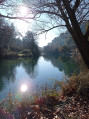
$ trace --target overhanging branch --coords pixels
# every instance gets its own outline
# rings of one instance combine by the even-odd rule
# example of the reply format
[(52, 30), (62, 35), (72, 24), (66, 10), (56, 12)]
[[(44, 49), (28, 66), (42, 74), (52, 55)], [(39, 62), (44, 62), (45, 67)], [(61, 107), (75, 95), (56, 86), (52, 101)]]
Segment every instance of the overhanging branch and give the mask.
[(21, 19), (19, 20), (28, 19), (33, 19), (37, 16), (35, 15), (32, 17), (26, 17), (28, 16), (22, 17), (16, 17), (5, 15), (0, 14), (0, 17), (11, 19)]
[(40, 13), (44, 14), (42, 13), (52, 14), (58, 16), (62, 18), (61, 14), (50, 11), (45, 11), (47, 10), (39, 11), (38, 9), (37, 14), (42, 14)]
[(66, 25), (56, 25), (58, 26), (54, 26), (48, 29), (41, 29), (41, 32), (36, 35), (39, 35), (45, 33), (53, 29), (60, 27), (66, 27)]
[(80, 2), (80, 0), (76, 0), (75, 4), (73, 8), (74, 11), (76, 11), (79, 6)]

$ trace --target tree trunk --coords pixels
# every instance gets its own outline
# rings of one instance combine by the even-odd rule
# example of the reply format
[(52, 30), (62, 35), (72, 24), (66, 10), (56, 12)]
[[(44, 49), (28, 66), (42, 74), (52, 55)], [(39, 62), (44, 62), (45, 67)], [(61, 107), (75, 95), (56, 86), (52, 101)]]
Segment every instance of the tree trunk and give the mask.
[(75, 42), (78, 48), (83, 59), (88, 69), (89, 69), (89, 46), (87, 42), (85, 41), (87, 40), (84, 40), (80, 43), (82, 44), (79, 44)]
[(75, 23), (75, 26), (73, 23), (73, 30), (74, 28), (72, 35), (75, 42), (77, 46), (84, 61), (88, 69), (89, 69), (89, 43), (88, 39), (85, 38), (83, 34), (77, 21), (75, 20), (74, 19)]
[[(77, 46), (84, 61), (88, 69), (89, 69), (89, 43), (88, 39), (85, 38), (82, 32), (79, 24), (77, 20), (75, 15), (75, 11), (70, 8), (70, 6), (65, 4), (65, 1), (64, 3), (69, 16), (71, 23), (71, 24), (69, 27), (67, 24), (67, 27), (75, 42)], [(72, 24), (72, 28), (71, 26)]]
[[(78, 48), (80, 53), (82, 57), (84, 62), (85, 62), (87, 68), (89, 69), (89, 44), (88, 40), (85, 39), (83, 35), (83, 34), (80, 33), (79, 35), (76, 35), (74, 31), (72, 34), (71, 34), (74, 40), (76, 45), (77, 45), (77, 49)], [(70, 31), (69, 31), (70, 33), (72, 32)], [(81, 35), (80, 36), (80, 34), (81, 34)]]
[[(81, 46), (84, 52), (84, 55), (86, 56), (82, 56), (87, 67), (89, 70), (89, 41), (86, 39), (84, 37), (83, 35), (83, 37), (84, 39), (79, 40), (81, 41)], [(83, 55), (83, 53), (80, 54)]]

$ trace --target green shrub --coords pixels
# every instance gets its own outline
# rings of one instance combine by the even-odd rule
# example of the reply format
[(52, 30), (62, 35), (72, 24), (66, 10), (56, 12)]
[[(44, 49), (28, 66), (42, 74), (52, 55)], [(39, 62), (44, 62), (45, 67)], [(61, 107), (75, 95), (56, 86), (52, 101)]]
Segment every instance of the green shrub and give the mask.
[(32, 53), (29, 49), (25, 49), (19, 53), (20, 58), (21, 56), (24, 57), (32, 57)]
[(28, 49), (25, 49), (20, 52), (22, 54), (27, 54), (32, 52)]
[(19, 57), (26, 57), (26, 55), (24, 54), (18, 54)]

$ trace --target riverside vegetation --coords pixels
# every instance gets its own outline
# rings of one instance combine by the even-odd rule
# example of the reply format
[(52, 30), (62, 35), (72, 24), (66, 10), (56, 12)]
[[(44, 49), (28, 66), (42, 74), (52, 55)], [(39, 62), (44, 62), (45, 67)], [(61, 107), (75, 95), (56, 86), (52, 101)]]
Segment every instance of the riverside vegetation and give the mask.
[[(56, 81), (54, 84), (52, 89), (50, 89), (46, 87), (42, 90), (40, 90), (32, 94), (33, 95), (28, 94), (23, 99), (19, 101), (17, 98), (12, 98), (16, 96), (10, 93), (9, 93), (8, 97), (0, 102), (0, 119), (88, 119), (89, 117), (89, 72), (85, 67), (83, 64), (83, 71), (79, 72), (81, 73), (77, 75), (74, 73), (73, 74), (69, 79), (67, 78), (63, 81)], [(1, 19), (0, 18), (2, 24), (0, 24), (1, 31), (4, 37), (0, 36), (0, 57), (3, 58), (9, 58), (28, 57), (32, 58), (34, 57), (38, 57), (40, 53), (39, 54), (39, 49), (36, 43), (36, 41), (33, 33), (29, 31), (23, 39), (24, 40), (16, 39), (15, 35), (16, 33), (14, 28), (13, 25), (9, 26), (6, 22)], [(79, 57), (79, 53), (77, 53), (75, 52), (76, 48), (75, 44), (70, 39), (67, 39), (66, 44), (66, 46), (63, 46), (61, 49), (57, 48), (52, 48), (56, 50), (55, 51), (49, 50), (48, 49), (46, 46), (45, 50), (47, 54), (47, 50), (54, 54), (56, 53), (57, 55), (70, 56), (70, 53), (73, 53), (72, 54), (76, 61), (81, 62), (79, 61), (83, 62), (80, 55), (80, 59), (75, 58), (78, 57)], [(71, 41), (70, 46), (70, 51), (67, 46), (68, 45), (70, 41)], [(61, 34), (61, 36), (64, 35), (65, 37), (65, 34)], [(8, 40), (7, 41), (8, 36), (10, 36)], [(2, 31), (7, 31), (5, 32)], [(8, 28), (8, 32), (7, 30)]]
[[(79, 74), (78, 75), (74, 74), (68, 79), (67, 79), (64, 81), (55, 81), (55, 84), (54, 84), (52, 89), (48, 89), (46, 86), (43, 90), (38, 91), (41, 93), (36, 93), (36, 92), (31, 95), (29, 94), (24, 98), (20, 101), (14, 98), (13, 100), (13, 94), (9, 94), (7, 99), (3, 100), (0, 104), (0, 119), (88, 119), (89, 117), (89, 72), (88, 70), (84, 70)], [(59, 91), (58, 88), (58, 87), (60, 87)]]
[[(31, 94), (33, 95), (28, 94), (25, 98), (19, 101), (18, 99), (12, 98), (16, 96), (10, 93), (9, 94), (7, 98), (1, 101), (0, 106), (0, 119), (88, 119), (89, 117), (89, 71), (83, 65), (83, 71), (79, 72), (81, 73), (77, 75), (75, 73), (68, 79), (67, 77), (65, 81), (56, 81), (52, 89), (46, 88), (46, 87), (38, 93), (38, 92)], [(16, 38), (16, 34), (17, 34), (13, 25), (9, 26), (3, 19), (0, 19), (0, 33), (1, 31), (0, 38), (0, 58), (9, 58), (28, 57), (32, 58), (34, 57), (38, 57), (40, 54), (35, 37), (35, 34), (29, 31), (27, 32), (25, 38), (24, 36), (23, 40)], [(49, 46), (45, 47), (45, 51), (51, 51), (48, 53), (54, 54), (56, 53), (57, 55), (70, 56), (70, 54), (74, 55), (75, 49), (76, 51), (76, 47), (74, 44), (71, 39), (67, 39), (66, 43), (63, 47), (59, 48), (53, 48), (53, 51), (50, 47), (50, 43)], [(66, 46), (68, 46), (69, 43), (70, 45), (70, 49)], [(77, 52), (76, 57), (80, 55)], [(78, 62), (82, 61), (81, 58), (80, 58)], [(61, 36), (63, 35), (65, 34), (61, 34)], [(72, 41), (71, 42), (71, 43), (68, 42)]]
[(0, 58), (12, 58), (25, 57), (29, 57), (34, 58), (35, 56), (35, 58), (39, 57), (40, 53), (39, 51), (39, 47), (38, 47), (35, 35), (35, 33), (33, 33), (30, 31), (29, 30), (23, 38), (18, 38), (18, 34), (20, 35), (16, 30), (13, 24), (11, 24), (7, 23), (4, 19), (0, 18)]

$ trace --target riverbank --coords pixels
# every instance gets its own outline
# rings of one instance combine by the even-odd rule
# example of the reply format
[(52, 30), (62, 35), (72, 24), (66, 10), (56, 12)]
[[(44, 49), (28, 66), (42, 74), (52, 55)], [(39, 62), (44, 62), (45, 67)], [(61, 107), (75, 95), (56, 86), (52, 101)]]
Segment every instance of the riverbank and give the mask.
[[(12, 94), (9, 94), (9, 96), (7, 100), (7, 103), (4, 99), (0, 105), (0, 119), (87, 119), (89, 118), (88, 114), (89, 116), (89, 72), (88, 70), (84, 70), (86, 71), (82, 71), (78, 76), (74, 75), (68, 79), (67, 80), (66, 82), (62, 81), (63, 82), (57, 82), (55, 83), (59, 85), (56, 85), (57, 86), (59, 86), (60, 84), (61, 90), (60, 92), (59, 92), (53, 89), (52, 91), (47, 90), (44, 92), (46, 92), (44, 96), (43, 93), (41, 97), (40, 97), (36, 95), (36, 97), (35, 95), (31, 101), (30, 98), (31, 97), (26, 98), (20, 102), (17, 101), (19, 100), (12, 100)], [(55, 87), (55, 84), (54, 86)], [(48, 92), (50, 93), (47, 93)]]
[(15, 58), (21, 58), (19, 57), (27, 58), (25, 57), (34, 58), (38, 58), (40, 56), (40, 52), (36, 52), (36, 51), (33, 52), (29, 49), (25, 49), (21, 51), (14, 51), (3, 49), (1, 55), (0, 53), (0, 58), (5, 59), (9, 58), (7, 59)]
[(27, 100), (20, 102), (22, 103), (17, 104), (13, 103), (10, 103), (9, 107), (6, 110), (2, 108), (0, 108), (0, 119), (88, 119), (89, 117), (89, 100), (84, 99), (80, 97), (73, 96), (71, 97), (67, 97), (61, 96), (58, 98), (59, 97), (49, 96), (45, 98), (44, 97), (42, 98), (38, 98), (33, 101), (34, 102), (29, 103), (29, 101), (25, 101)]

